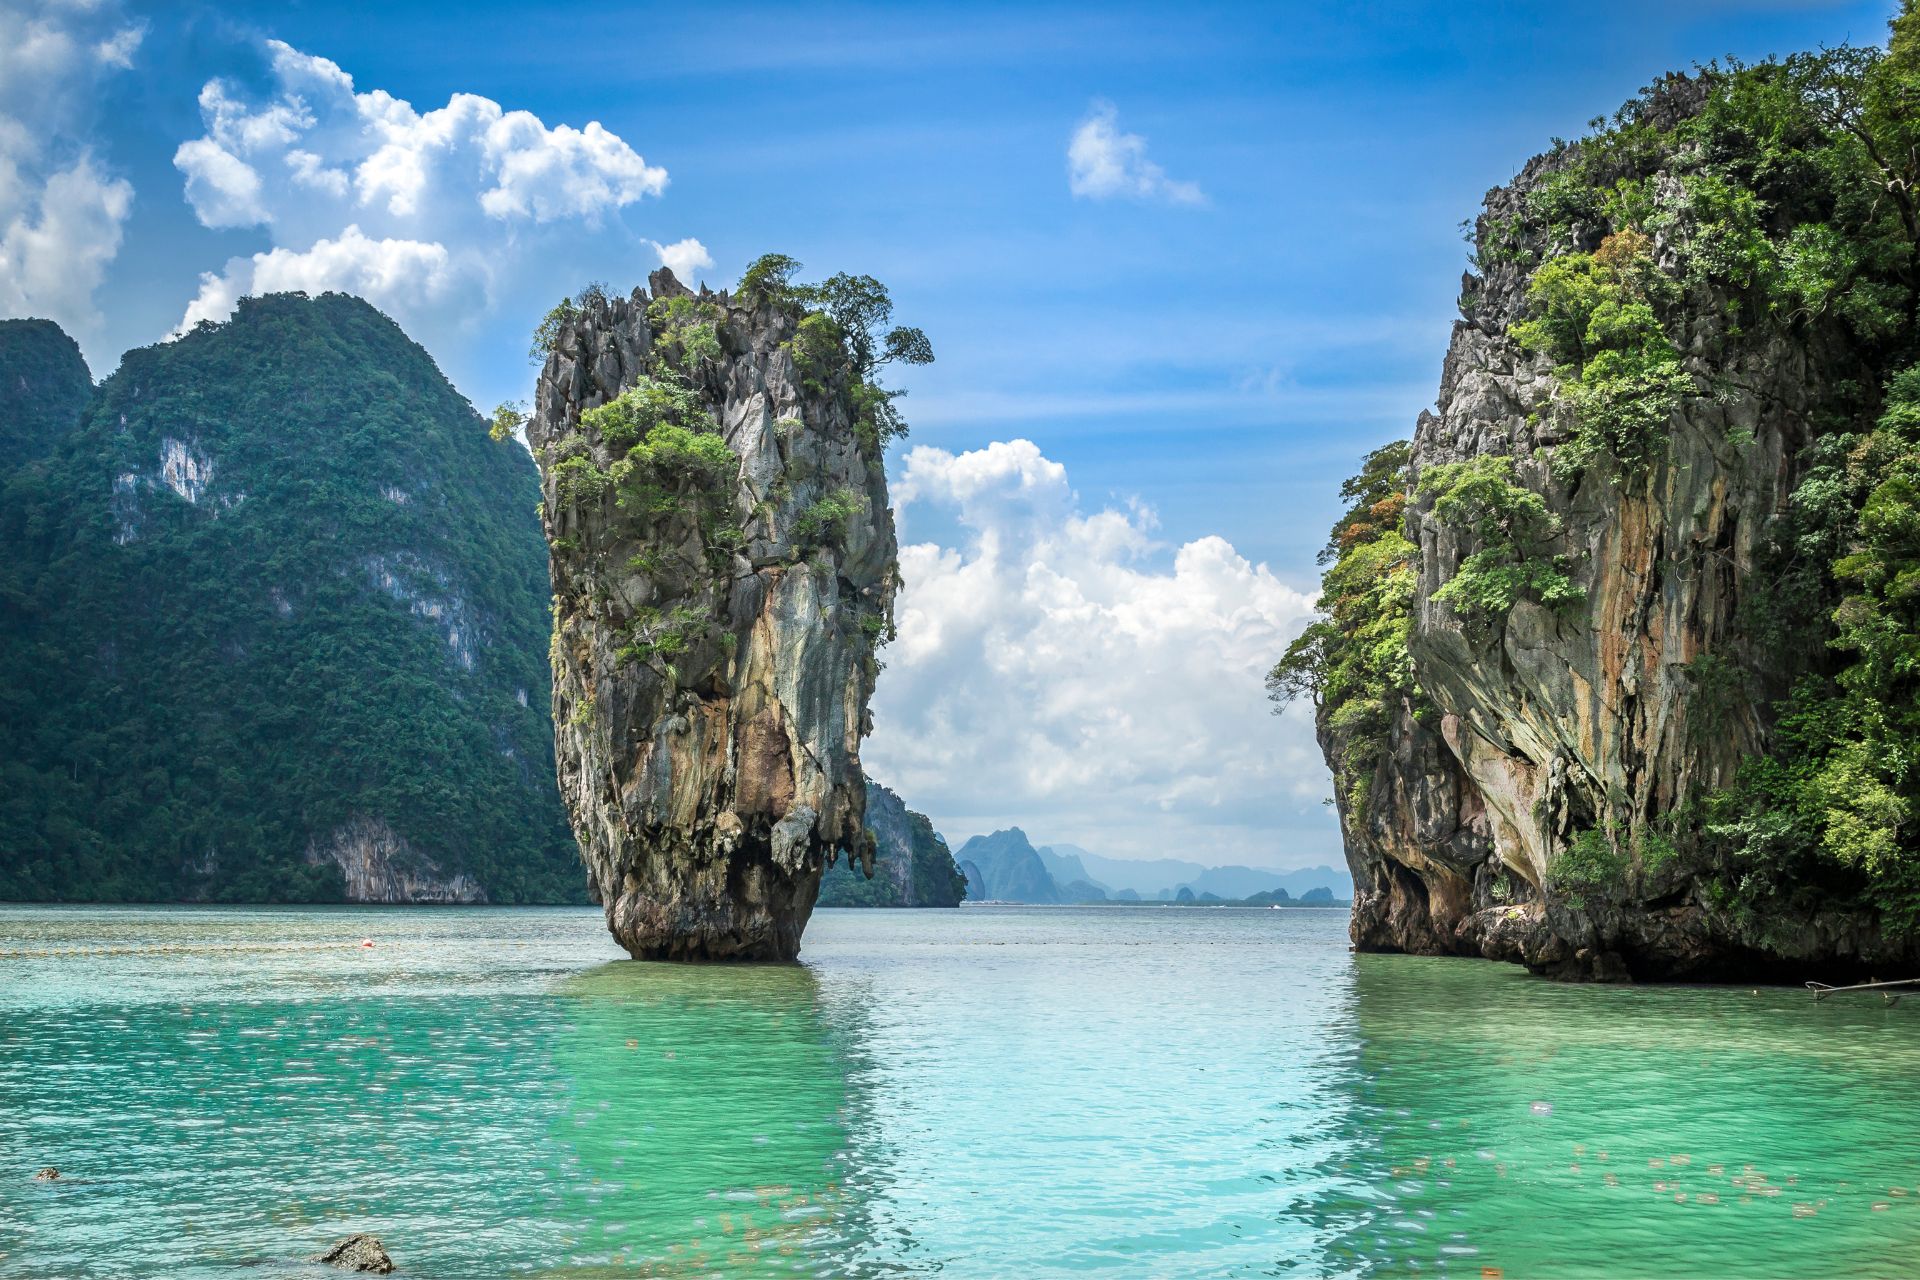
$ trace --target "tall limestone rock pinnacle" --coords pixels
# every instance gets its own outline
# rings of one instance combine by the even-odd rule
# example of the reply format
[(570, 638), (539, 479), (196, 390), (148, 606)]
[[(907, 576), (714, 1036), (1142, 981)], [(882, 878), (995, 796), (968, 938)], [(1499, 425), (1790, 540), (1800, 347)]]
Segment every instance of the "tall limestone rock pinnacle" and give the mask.
[(859, 749), (878, 666), (874, 648), (890, 630), (897, 552), (878, 435), (861, 406), (862, 378), (839, 342), (817, 342), (797, 301), (690, 292), (664, 269), (628, 298), (589, 294), (557, 319), (527, 434), (541, 467), (555, 604), (552, 654), (558, 774), (584, 858), (613, 935), (636, 959), (785, 960), (795, 957), (826, 864), (844, 853), (872, 867)]

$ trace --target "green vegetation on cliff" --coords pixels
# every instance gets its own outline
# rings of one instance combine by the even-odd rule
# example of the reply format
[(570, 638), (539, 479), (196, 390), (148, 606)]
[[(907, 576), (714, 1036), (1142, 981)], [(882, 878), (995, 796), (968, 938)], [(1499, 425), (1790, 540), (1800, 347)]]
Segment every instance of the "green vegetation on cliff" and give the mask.
[(880, 450), (909, 431), (895, 402), (906, 393), (880, 385), (877, 372), (889, 363), (924, 365), (934, 361), (931, 343), (920, 328), (890, 325), (893, 304), (887, 288), (872, 276), (839, 273), (818, 284), (803, 284), (793, 281), (802, 264), (786, 255), (768, 254), (752, 263), (737, 286), (738, 295), (756, 305), (799, 306), (804, 312), (790, 345), (801, 373), (819, 391), (818, 371), (832, 364), (845, 363), (851, 375), (846, 391), (856, 428), (867, 445)]
[(1547, 547), (1561, 531), (1561, 523), (1538, 493), (1516, 483), (1513, 459), (1499, 455), (1481, 455), (1464, 461), (1435, 465), (1420, 473), (1418, 493), (1432, 499), (1435, 518), (1472, 539), (1475, 549), (1463, 558), (1453, 576), (1433, 597), (1454, 607), (1474, 630), (1482, 633), (1494, 627), (1523, 599), (1556, 609), (1577, 602), (1581, 595), (1566, 572), (1565, 558), (1552, 554)]
[(38, 319), (0, 319), (0, 482), (22, 464), (50, 455), (74, 426), (94, 390), (90, 372), (75, 341), (51, 321)]
[(533, 464), (518, 447), (488, 439), (488, 426), (399, 328), (363, 301), (334, 294), (243, 299), (232, 321), (127, 354), (53, 458), (13, 479), (0, 512), (0, 536), (19, 562), (17, 594), (0, 620), (0, 729), (9, 744), (0, 773), (0, 899), (334, 900), (346, 889), (338, 859), (374, 851), (421, 884), (470, 877), (492, 902), (582, 900), (579, 864), (553, 782), (544, 635), (547, 589)]
[(1650, 236), (1630, 224), (1607, 236), (1595, 251), (1563, 254), (1539, 266), (1528, 287), (1531, 317), (1513, 326), (1511, 334), (1525, 349), (1550, 355), (1563, 382), (1563, 396), (1555, 403), (1570, 437), (1553, 451), (1552, 464), (1557, 475), (1576, 476), (1604, 453), (1625, 469), (1642, 469), (1664, 444), (1668, 422), (1682, 398), (1695, 390), (1693, 378), (1682, 368), (1678, 351), (1655, 311), (1657, 301), (1671, 311), (1679, 292), (1655, 265)]
[(1417, 550), (1404, 535), (1402, 516), (1406, 501), (1409, 444), (1400, 440), (1374, 451), (1363, 460), (1361, 472), (1344, 483), (1340, 492), (1350, 507), (1336, 523), (1319, 559), (1326, 565), (1319, 605), (1321, 616), (1297, 637), (1267, 677), (1268, 694), (1281, 710), (1303, 695), (1311, 699), (1340, 780), (1354, 808), (1363, 805), (1375, 762), (1387, 745), (1397, 703), (1417, 695), (1408, 644), (1415, 595)]
[[(1920, 9), (1906, 0), (1884, 49), (1846, 47), (1665, 79), (1490, 197), (1462, 307), (1473, 385), (1451, 366), (1431, 453), (1404, 477), (1404, 457), (1370, 486), (1378, 453), (1342, 496), (1365, 499), (1337, 524), (1318, 622), (1287, 653), (1269, 680), (1276, 700), (1311, 692), (1320, 703), (1337, 774), (1389, 745), (1381, 698), (1420, 683), (1404, 641), (1415, 595), (1387, 585), (1415, 553), (1395, 520), (1367, 518), (1398, 494), (1413, 502), (1443, 580), (1423, 584), (1462, 635), (1432, 649), (1466, 696), (1512, 710), (1540, 691), (1542, 646), (1584, 626), (1622, 627), (1607, 604), (1642, 597), (1655, 613), (1662, 584), (1684, 580), (1717, 615), (1689, 619), (1683, 731), (1697, 766), (1671, 766), (1689, 749), (1651, 737), (1609, 774), (1575, 742), (1550, 760), (1534, 749), (1527, 769), (1566, 770), (1532, 814), (1556, 850), (1546, 880), (1575, 911), (1629, 883), (1644, 897), (1694, 881), (1749, 947), (1767, 948), (1767, 920), (1831, 907), (1870, 908), (1894, 936), (1920, 929)], [(1601, 646), (1587, 686), (1613, 681), (1626, 700), (1600, 711), (1611, 729), (1645, 721), (1631, 701), (1660, 695), (1624, 681), (1662, 641), (1644, 613), (1624, 620), (1628, 650)], [(1697, 742), (1706, 733), (1743, 760), (1723, 770)], [(1672, 503), (1703, 477), (1721, 479), (1691, 511)], [(1518, 712), (1544, 724), (1582, 708), (1534, 707)], [(1583, 596), (1595, 562), (1612, 578)], [(1555, 609), (1515, 623), (1526, 601)], [(1786, 501), (1752, 502), (1777, 482)]]
[[(1847, 871), (1896, 926), (1920, 925), (1920, 466), (1920, 92), (1920, 16), (1909, 3), (1894, 20), (1887, 50), (1845, 48), (1705, 71), (1700, 108), (1675, 119), (1661, 109), (1672, 85), (1657, 85), (1586, 140), (1568, 146), (1530, 204), (1546, 234), (1509, 244), (1514, 260), (1532, 269), (1529, 316), (1510, 330), (1523, 346), (1553, 359), (1569, 436), (1551, 459), (1557, 475), (1603, 466), (1622, 484), (1659, 454), (1673, 410), (1689, 395), (1739, 393), (1682, 367), (1687, 315), (1709, 307), (1722, 313), (1730, 340), (1766, 334), (1811, 353), (1829, 374), (1810, 388), (1813, 403), (1791, 508), (1768, 552), (1774, 589), (1747, 601), (1742, 622), (1762, 667), (1804, 670), (1788, 697), (1774, 704), (1771, 747), (1743, 764), (1734, 786), (1702, 804), (1703, 831), (1682, 833), (1694, 863), (1715, 878), (1724, 902), (1750, 912), (1779, 897), (1813, 901), (1851, 894)], [(1705, 654), (1698, 664), (1717, 672), (1726, 659)]]
[[(1873, 899), (1902, 930), (1920, 930), (1920, 367), (1908, 367), (1892, 379), (1883, 412), (1869, 429), (1840, 430), (1814, 445), (1815, 463), (1795, 493), (1795, 543), (1779, 551), (1803, 576), (1797, 585), (1824, 610), (1825, 642), (1838, 658), (1804, 677), (1780, 706), (1780, 750), (1744, 765), (1734, 788), (1709, 799), (1707, 849), (1726, 862), (1730, 895), (1736, 900), (1787, 894), (1830, 877), (1826, 864), (1835, 864), (1862, 876)], [(1811, 549), (1825, 560), (1827, 578), (1807, 584), (1809, 565), (1792, 563)]]

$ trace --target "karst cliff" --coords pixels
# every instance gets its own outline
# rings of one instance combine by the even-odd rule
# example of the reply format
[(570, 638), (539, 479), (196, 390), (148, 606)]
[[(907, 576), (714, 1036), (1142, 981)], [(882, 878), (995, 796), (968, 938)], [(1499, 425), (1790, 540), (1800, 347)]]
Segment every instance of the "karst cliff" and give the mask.
[(966, 895), (966, 881), (945, 841), (926, 816), (908, 808), (899, 795), (868, 778), (865, 824), (875, 840), (871, 875), (857, 862), (838, 863), (828, 869), (820, 884), (819, 907), (861, 907), (924, 908), (957, 907)]
[(541, 467), (555, 606), (552, 647), (557, 755), (562, 792), (611, 933), (635, 958), (785, 960), (795, 956), (827, 862), (844, 855), (872, 868), (859, 749), (878, 666), (874, 650), (890, 629), (897, 554), (881, 456), (892, 412), (871, 374), (888, 356), (860, 324), (884, 313), (884, 291), (864, 293), (867, 309), (852, 315), (787, 282), (788, 266), (762, 272), (734, 294), (689, 291), (664, 269), (628, 297), (591, 289), (552, 314), (528, 437)]
[(1377, 450), (1342, 492), (1350, 505), (1329, 540), (1322, 614), (1269, 678), (1277, 699), (1312, 698), (1356, 885), (1352, 938), (1360, 949), (1500, 957), (1569, 979), (1785, 977), (1881, 973), (1920, 963), (1914, 923), (1920, 916), (1920, 642), (1920, 371), (1915, 320), (1919, 299), (1920, 32), (1911, 13), (1896, 20), (1888, 50), (1850, 50), (1661, 80), (1580, 143), (1559, 144), (1486, 199), (1436, 402), (1407, 442)]
[(96, 388), (76, 344), (49, 321), (0, 321), (0, 741), (0, 901), (580, 902), (586, 898), (549, 764), (551, 733), (541, 648), (547, 601), (535, 466), (516, 445), (498, 440), (421, 347), (366, 301), (332, 293), (249, 296), (225, 323), (202, 323), (176, 339), (130, 351)]

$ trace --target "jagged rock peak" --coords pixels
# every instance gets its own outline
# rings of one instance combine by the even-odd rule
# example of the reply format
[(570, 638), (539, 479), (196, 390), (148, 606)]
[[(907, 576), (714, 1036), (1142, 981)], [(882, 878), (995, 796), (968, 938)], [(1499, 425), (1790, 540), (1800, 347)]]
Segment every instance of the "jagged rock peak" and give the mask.
[(556, 751), (563, 792), (592, 882), (615, 938), (636, 958), (781, 960), (794, 958), (826, 864), (842, 852), (872, 863), (858, 750), (878, 666), (873, 650), (890, 629), (897, 553), (878, 436), (862, 403), (860, 374), (839, 344), (807, 341), (805, 307), (785, 296), (744, 299), (684, 286), (664, 269), (626, 298), (590, 291), (555, 324), (527, 434), (542, 472), (553, 590)]

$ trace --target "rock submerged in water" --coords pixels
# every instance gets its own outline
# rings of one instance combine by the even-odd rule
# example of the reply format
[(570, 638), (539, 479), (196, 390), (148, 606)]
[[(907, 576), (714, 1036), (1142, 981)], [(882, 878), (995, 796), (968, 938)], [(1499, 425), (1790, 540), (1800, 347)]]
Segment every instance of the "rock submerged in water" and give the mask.
[(387, 1275), (395, 1272), (395, 1265), (379, 1238), (365, 1233), (359, 1233), (343, 1239), (324, 1252), (314, 1257), (313, 1261), (356, 1273)]
[(554, 718), (560, 785), (599, 901), (615, 938), (637, 959), (792, 960), (828, 859), (844, 853), (872, 867), (858, 748), (878, 667), (873, 650), (890, 628), (897, 553), (878, 436), (861, 425), (862, 376), (842, 350), (799, 332), (808, 315), (795, 303), (689, 291), (664, 269), (628, 298), (589, 295), (556, 329), (527, 432), (541, 470), (554, 599)]

